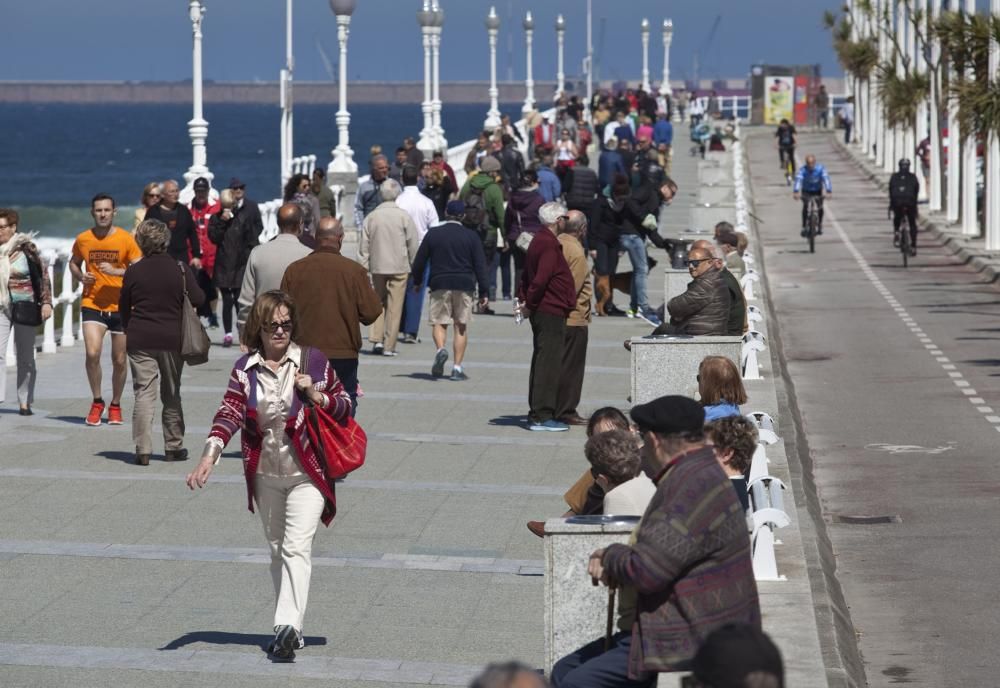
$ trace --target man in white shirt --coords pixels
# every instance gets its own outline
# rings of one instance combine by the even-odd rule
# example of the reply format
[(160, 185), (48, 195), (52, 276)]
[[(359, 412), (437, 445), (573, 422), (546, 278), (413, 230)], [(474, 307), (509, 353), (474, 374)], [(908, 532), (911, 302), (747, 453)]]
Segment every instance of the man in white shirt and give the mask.
[[(396, 204), (409, 214), (417, 228), (418, 239), (421, 243), (429, 228), (439, 223), (437, 211), (432, 201), (421, 193), (418, 188), (419, 172), (415, 166), (405, 165), (402, 171), (401, 178), (403, 185), (403, 193), (396, 199)], [(425, 270), (419, 290), (414, 290), (415, 284), (411, 275), (408, 281), (400, 329), (403, 343), (416, 343), (430, 266)]]

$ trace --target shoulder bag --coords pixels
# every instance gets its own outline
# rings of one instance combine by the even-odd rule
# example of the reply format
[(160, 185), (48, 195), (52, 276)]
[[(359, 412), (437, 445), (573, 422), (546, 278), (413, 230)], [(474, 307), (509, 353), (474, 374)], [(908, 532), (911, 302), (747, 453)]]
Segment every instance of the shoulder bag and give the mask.
[[(327, 479), (334, 481), (363, 466), (366, 457), (367, 435), (353, 417), (349, 416), (343, 421), (337, 421), (324, 409), (304, 399), (305, 428), (310, 442)], [(307, 372), (309, 347), (302, 346), (299, 367), (300, 372)]]
[(27, 262), (33, 295), (32, 301), (11, 301), (11, 321), (17, 324), (34, 327), (42, 325), (41, 285), (42, 274), (39, 267), (28, 253), (21, 250)]
[(190, 301), (186, 283), (186, 271), (182, 262), (178, 261), (181, 273), (184, 298), (182, 306), (181, 329), (181, 359), (188, 365), (199, 365), (208, 361), (211, 341), (195, 310)]

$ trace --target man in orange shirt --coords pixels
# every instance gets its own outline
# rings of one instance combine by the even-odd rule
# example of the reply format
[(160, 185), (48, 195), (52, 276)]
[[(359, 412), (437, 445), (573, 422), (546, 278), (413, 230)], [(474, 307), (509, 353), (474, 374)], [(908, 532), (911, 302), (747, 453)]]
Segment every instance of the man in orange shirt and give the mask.
[[(95, 223), (93, 227), (79, 234), (73, 245), (70, 271), (84, 286), (81, 304), (82, 327), (86, 354), (86, 370), (93, 397), (93, 402), (85, 421), (90, 426), (99, 426), (106, 407), (101, 393), (102, 381), (101, 359), (105, 332), (111, 332), (113, 373), (111, 405), (108, 409), (108, 424), (119, 425), (123, 423), (120, 403), (127, 376), (126, 339), (118, 309), (119, 298), (126, 267), (142, 258), (141, 251), (130, 233), (112, 224), (116, 210), (115, 200), (107, 194), (97, 194), (92, 200), (91, 213)], [(81, 267), (85, 261), (86, 271)]]

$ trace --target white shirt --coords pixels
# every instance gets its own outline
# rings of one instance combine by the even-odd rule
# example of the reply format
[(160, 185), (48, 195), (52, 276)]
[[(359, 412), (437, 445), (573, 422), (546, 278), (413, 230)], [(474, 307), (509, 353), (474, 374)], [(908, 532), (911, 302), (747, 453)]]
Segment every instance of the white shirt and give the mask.
[(842, 107), (841, 111), (841, 115), (844, 121), (848, 123), (853, 123), (854, 119), (854, 107), (853, 103), (845, 103)]
[(640, 473), (638, 476), (619, 485), (606, 493), (604, 497), (604, 514), (613, 515), (635, 515), (642, 516), (656, 490), (656, 486), (644, 473)]
[(604, 135), (604, 144), (607, 145), (611, 138), (615, 137), (616, 132), (619, 124), (616, 120), (611, 120), (605, 124)]
[(437, 224), (439, 220), (437, 211), (432, 201), (421, 193), (417, 186), (407, 186), (396, 200), (397, 206), (403, 209), (412, 219), (417, 228), (418, 234), (418, 242), (422, 240), (430, 227)]

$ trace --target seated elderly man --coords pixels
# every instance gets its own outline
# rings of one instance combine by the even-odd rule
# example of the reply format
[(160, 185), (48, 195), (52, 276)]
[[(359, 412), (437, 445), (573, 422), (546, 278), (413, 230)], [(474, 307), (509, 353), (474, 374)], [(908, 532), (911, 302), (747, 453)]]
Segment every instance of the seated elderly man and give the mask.
[(693, 279), (688, 285), (686, 291), (670, 300), (666, 308), (670, 318), (666, 333), (671, 334), (704, 335), (727, 335), (732, 298), (721, 273), (716, 267), (715, 259), (711, 251), (704, 248), (693, 248), (688, 253), (687, 264), (689, 272)]
[(743, 623), (760, 629), (761, 617), (744, 512), (703, 433), (704, 413), (697, 401), (681, 396), (666, 396), (633, 408), (631, 414), (642, 435), (642, 469), (657, 484), (655, 493), (629, 545), (615, 544), (592, 553), (587, 570), (594, 579), (616, 588), (635, 588), (635, 606), (627, 609), (627, 595), (622, 595), (618, 633), (612, 637), (611, 648), (605, 651), (603, 637), (562, 659), (553, 667), (552, 680), (556, 688), (576, 687), (645, 688), (655, 685), (657, 673), (686, 670), (700, 645), (713, 630), (730, 623)]
[(691, 248), (700, 248), (711, 252), (714, 260), (714, 269), (718, 271), (725, 284), (730, 296), (730, 306), (726, 334), (732, 336), (740, 336), (748, 329), (747, 316), (747, 304), (739, 281), (730, 269), (724, 258), (723, 249), (707, 240), (702, 239), (694, 242)]

